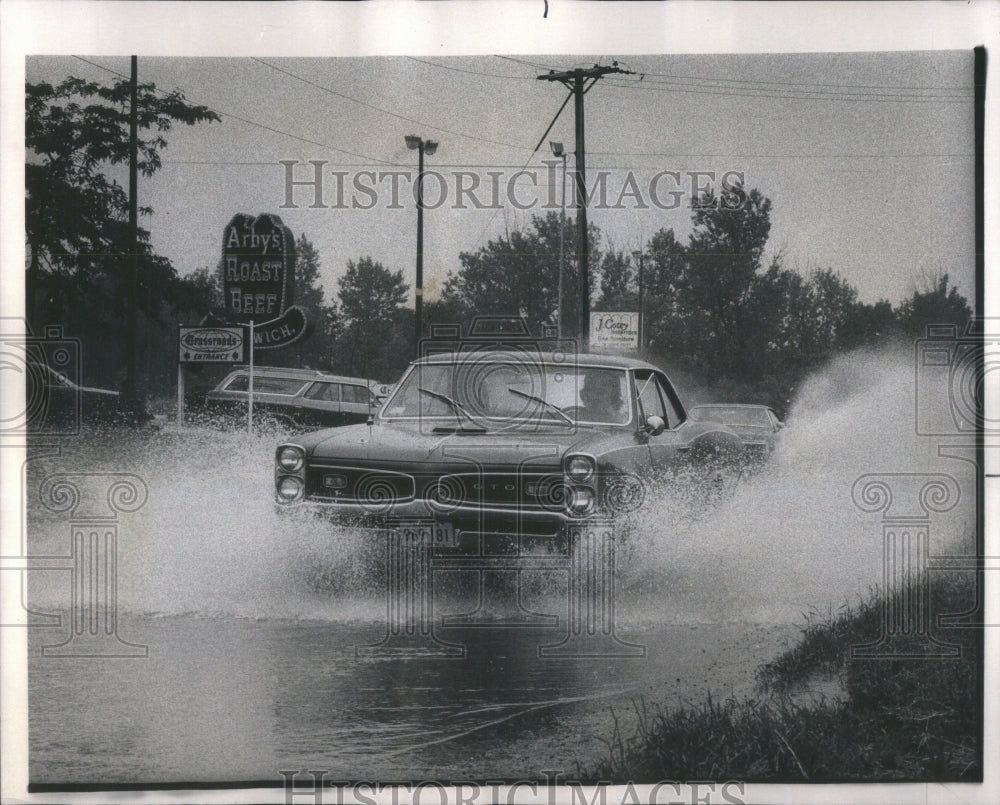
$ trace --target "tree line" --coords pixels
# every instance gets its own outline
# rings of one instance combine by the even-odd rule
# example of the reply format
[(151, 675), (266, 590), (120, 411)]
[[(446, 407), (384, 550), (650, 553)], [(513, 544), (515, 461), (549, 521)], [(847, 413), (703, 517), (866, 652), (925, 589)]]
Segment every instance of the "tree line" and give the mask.
[[(644, 317), (642, 356), (714, 389), (720, 400), (769, 403), (782, 410), (806, 372), (840, 352), (893, 339), (921, 337), (927, 324), (950, 323), (963, 327), (973, 312), (944, 272), (899, 304), (860, 302), (856, 289), (829, 266), (803, 272), (786, 265), (781, 253), (767, 256), (772, 201), (758, 190), (739, 187), (695, 199), (691, 209), (691, 232), (683, 240), (670, 228), (659, 229), (636, 253), (603, 247), (600, 229), (589, 226), (589, 278), (594, 310), (638, 311), (641, 275)], [(85, 382), (114, 388), (122, 384), (131, 253), (126, 194), (112, 176), (128, 159), (128, 81), (106, 87), (71, 77), (58, 85), (26, 85), (26, 312), (35, 334), (51, 323), (62, 325), (67, 336), (82, 339)], [(295, 303), (306, 310), (313, 332), (301, 343), (256, 354), (259, 362), (313, 368), (393, 382), (416, 353), (415, 323), (403, 274), (368, 255), (349, 261), (330, 298), (322, 285), (322, 257), (304, 232), (298, 235)], [(563, 247), (563, 319), (566, 335), (578, 335), (579, 281), (575, 220), (550, 211), (470, 252), (461, 252), (437, 299), (424, 300), (424, 336), (435, 323), (460, 323), (466, 330), (476, 315), (501, 313), (523, 316), (536, 331), (557, 321), (561, 230)], [(137, 312), (140, 353), (138, 386), (151, 396), (169, 396), (174, 389), (177, 325), (223, 320), (221, 265), (203, 267), (184, 277), (150, 246), (149, 230), (140, 227)], [(139, 86), (139, 169), (147, 177), (159, 169), (166, 134), (174, 123), (193, 125), (219, 120), (212, 110), (187, 103), (180, 92), (164, 93), (147, 83)], [(219, 374), (203, 371), (205, 385)]]

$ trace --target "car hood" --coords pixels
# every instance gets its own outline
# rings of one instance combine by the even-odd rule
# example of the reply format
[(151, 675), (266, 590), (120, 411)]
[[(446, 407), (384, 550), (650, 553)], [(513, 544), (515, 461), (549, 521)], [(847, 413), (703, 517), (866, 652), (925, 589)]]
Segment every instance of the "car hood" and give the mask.
[(633, 431), (619, 428), (612, 432), (581, 426), (573, 428), (558, 426), (482, 432), (475, 431), (430, 433), (427, 428), (422, 433), (419, 423), (380, 423), (370, 427), (363, 424), (330, 429), (313, 433), (299, 441), (313, 460), (330, 461), (362, 461), (368, 463), (397, 463), (401, 465), (453, 465), (475, 460), (487, 465), (516, 465), (534, 457), (533, 463), (557, 466), (566, 452), (580, 450), (598, 455), (608, 447), (636, 439)]

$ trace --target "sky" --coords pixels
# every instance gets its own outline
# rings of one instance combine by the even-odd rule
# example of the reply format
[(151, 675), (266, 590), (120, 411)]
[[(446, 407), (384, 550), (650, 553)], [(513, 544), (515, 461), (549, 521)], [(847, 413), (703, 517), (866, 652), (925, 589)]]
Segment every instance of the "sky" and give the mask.
[[(411, 133), (440, 144), (424, 166), (441, 174), (425, 184), (424, 255), (426, 295), (432, 300), (463, 251), (475, 251), (506, 231), (528, 226), (532, 215), (560, 209), (561, 167), (546, 141), (564, 142), (573, 174), (574, 107), (571, 101), (543, 139), (568, 91), (560, 83), (536, 79), (552, 70), (615, 64), (632, 73), (605, 76), (584, 96), (588, 185), (605, 172), (608, 204), (592, 204), (588, 219), (602, 230), (602, 249), (639, 250), (661, 227), (688, 235), (692, 181), (718, 189), (724, 173), (735, 172), (773, 202), (768, 258), (780, 252), (785, 266), (804, 272), (830, 267), (855, 285), (863, 302), (887, 298), (896, 304), (946, 271), (970, 301), (974, 295), (973, 52), (959, 50), (824, 54), (582, 54), (453, 57), (293, 58), (139, 58), (139, 78), (164, 90), (180, 89), (190, 102), (207, 105), (223, 117), (218, 123), (173, 127), (158, 174), (140, 179), (139, 202), (155, 210), (142, 224), (152, 232), (153, 245), (183, 275), (219, 260), (223, 228), (235, 213), (277, 213), (296, 235), (305, 234), (318, 250), (328, 299), (349, 262), (368, 255), (414, 284), (417, 218), (412, 188), (417, 159), (403, 139)], [(79, 54), (27, 58), (27, 81), (57, 81), (70, 75), (106, 82), (129, 72), (128, 56)], [(285, 208), (287, 168), (281, 161), (291, 161), (294, 181), (313, 179), (317, 160), (323, 171), (322, 209), (311, 186), (292, 187), (294, 209)], [(456, 183), (472, 184), (472, 173), (484, 183), (471, 194), (488, 209), (475, 209), (469, 194), (456, 209)], [(393, 204), (390, 180), (364, 171), (407, 171)], [(490, 208), (495, 180), (503, 209)], [(377, 196), (354, 189), (354, 182), (375, 188)], [(336, 172), (342, 173), (343, 193), (338, 197)], [(648, 188), (657, 174), (655, 200)], [(448, 194), (439, 205), (442, 181)]]

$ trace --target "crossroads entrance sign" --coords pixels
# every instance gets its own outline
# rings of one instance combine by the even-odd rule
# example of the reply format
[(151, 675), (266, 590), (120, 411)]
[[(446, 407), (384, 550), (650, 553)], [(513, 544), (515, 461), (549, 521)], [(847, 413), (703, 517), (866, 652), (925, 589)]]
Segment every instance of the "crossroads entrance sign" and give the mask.
[(230, 320), (254, 326), (253, 345), (255, 349), (274, 349), (292, 344), (309, 334), (304, 310), (292, 305), (296, 256), (293, 234), (277, 215), (262, 214), (255, 217), (241, 213), (234, 216), (223, 232), (223, 286), (226, 310)]
[(178, 359), (181, 364), (196, 363), (243, 363), (247, 361), (247, 344), (246, 327), (185, 327), (181, 326), (178, 340), (179, 352)]

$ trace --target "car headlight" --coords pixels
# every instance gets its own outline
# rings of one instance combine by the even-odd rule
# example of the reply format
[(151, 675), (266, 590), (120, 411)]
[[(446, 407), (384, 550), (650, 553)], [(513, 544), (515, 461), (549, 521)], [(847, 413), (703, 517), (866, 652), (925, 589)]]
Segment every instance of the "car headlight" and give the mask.
[(279, 449), (277, 457), (277, 462), (282, 469), (289, 472), (298, 472), (303, 466), (305, 457), (302, 448), (295, 446), (287, 445)]
[(571, 490), (569, 501), (569, 510), (574, 514), (582, 515), (588, 513), (593, 509), (596, 498), (593, 490), (583, 487), (576, 487)]
[(303, 484), (300, 478), (293, 476), (289, 476), (281, 479), (278, 484), (277, 489), (278, 494), (283, 500), (290, 501), (296, 500), (302, 496), (303, 492)]
[(588, 481), (594, 474), (596, 469), (594, 460), (592, 457), (584, 455), (575, 455), (568, 458), (565, 465), (565, 472), (573, 481)]

